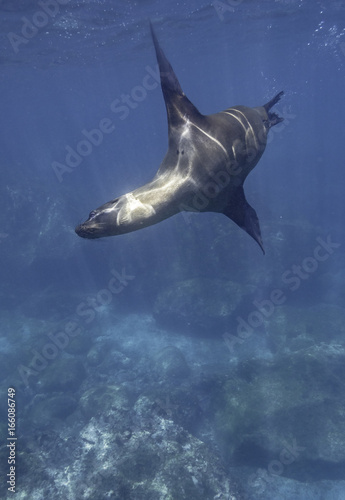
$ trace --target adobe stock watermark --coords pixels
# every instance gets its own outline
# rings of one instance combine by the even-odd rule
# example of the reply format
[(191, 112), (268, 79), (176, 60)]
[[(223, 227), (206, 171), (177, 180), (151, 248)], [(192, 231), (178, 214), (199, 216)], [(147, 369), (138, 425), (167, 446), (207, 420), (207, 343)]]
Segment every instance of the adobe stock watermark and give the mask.
[(225, 17), (225, 13), (231, 12), (230, 13), (236, 12), (235, 11), (235, 7), (237, 7), (244, 1), (242, 0), (226, 0), (226, 2), (225, 2), (218, 0), (213, 0), (212, 5), (215, 9), (218, 16), (221, 21), (224, 21)]
[(286, 445), (282, 450), (279, 455), (279, 460), (272, 460), (268, 465), (267, 469), (257, 469), (257, 471), (249, 476), (248, 480), (249, 486), (257, 491), (257, 493), (263, 493), (269, 483), (273, 480), (274, 476), (280, 476), (284, 471), (286, 466), (290, 465), (294, 462), (299, 459), (299, 454), (307, 448), (298, 446), (294, 438), (292, 446)]
[(81, 334), (82, 330), (82, 323), (89, 324), (96, 318), (96, 314), (101, 311), (104, 306), (108, 306), (112, 302), (114, 295), (121, 293), (128, 284), (129, 281), (133, 280), (136, 276), (127, 275), (124, 268), (119, 272), (112, 268), (111, 273), (112, 277), (110, 278), (106, 288), (99, 290), (95, 295), (87, 297), (86, 299), (78, 304), (75, 310), (75, 314), (80, 318), (79, 321), (67, 321), (62, 329), (56, 333), (51, 332), (47, 334), (49, 340), (39, 351), (36, 349), (30, 349), (33, 356), (28, 366), (21, 364), (18, 367), (19, 375), (27, 388), (29, 385), (29, 378), (33, 376), (35, 377), (45, 369), (51, 361), (55, 359), (69, 344), (74, 338)]
[(46, 27), (50, 20), (55, 18), (60, 12), (60, 6), (68, 4), (70, 0), (38, 0), (37, 5), (42, 9), (36, 11), (30, 19), (26, 17), (21, 17), (22, 24), (20, 34), (9, 32), (7, 36), (14, 51), (17, 54), (21, 45), (26, 44), (33, 38), (36, 36), (40, 29)]
[[(97, 127), (90, 130), (83, 129), (81, 132), (82, 137), (77, 144), (72, 147), (68, 144), (65, 148), (66, 152), (64, 163), (56, 161), (52, 162), (51, 166), (59, 182), (62, 182), (65, 174), (73, 172), (82, 162), (84, 158), (90, 156), (95, 147), (99, 147), (102, 143), (105, 135), (109, 135), (115, 130), (115, 126), (112, 120), (107, 117), (103, 117), (99, 122)], [(147, 97), (148, 93), (158, 87), (160, 80), (160, 75), (158, 65), (154, 69), (149, 66), (145, 67), (146, 73), (143, 78), (141, 84), (133, 87), (129, 93), (122, 94), (111, 102), (110, 106), (110, 110), (122, 120), (126, 119), (132, 110), (136, 109)]]
[[(223, 338), (226, 345), (232, 354), (236, 345), (241, 345), (254, 334), (254, 330), (263, 325), (265, 321), (274, 314), (276, 307), (285, 303), (288, 297), (282, 289), (278, 288), (272, 290), (267, 298), (261, 301), (255, 300), (253, 302), (254, 309), (247, 315), (246, 319), (240, 316), (236, 318), (237, 323), (236, 336), (227, 332), (223, 334)], [(298, 265), (294, 264), (281, 275), (281, 279), (284, 284), (289, 286), (289, 290), (293, 292), (297, 291), (300, 287), (304, 280), (308, 280), (317, 270), (320, 264), (328, 259), (341, 244), (332, 241), (330, 234), (325, 239), (321, 237), (315, 238), (318, 244), (314, 249), (311, 255), (304, 258), (302, 262)]]

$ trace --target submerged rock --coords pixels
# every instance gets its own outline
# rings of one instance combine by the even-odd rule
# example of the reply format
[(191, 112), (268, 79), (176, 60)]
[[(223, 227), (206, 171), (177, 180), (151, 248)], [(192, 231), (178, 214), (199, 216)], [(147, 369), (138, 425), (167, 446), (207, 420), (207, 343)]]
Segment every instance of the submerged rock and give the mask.
[(264, 469), (259, 469), (255, 470), (241, 469), (235, 470), (241, 477), (240, 481), (244, 488), (246, 500), (270, 500), (274, 499), (293, 500), (342, 500), (345, 496), (345, 481), (321, 481), (304, 483), (275, 474), (270, 473), (267, 467)]
[(33, 403), (28, 413), (27, 417), (35, 427), (35, 428), (40, 427), (42, 428), (51, 427), (54, 420), (63, 420), (69, 416), (77, 407), (77, 400), (71, 396), (62, 394), (49, 398), (44, 397)]
[(80, 386), (85, 378), (86, 374), (83, 364), (80, 360), (72, 358), (61, 358), (53, 360), (49, 366), (40, 374), (39, 384), (41, 392), (72, 392), (77, 390)]
[(112, 413), (122, 411), (128, 411), (129, 407), (129, 398), (124, 388), (116, 385), (107, 385), (103, 386), (99, 386), (93, 387), (87, 390), (81, 395), (80, 402), (80, 408), (84, 416), (86, 416), (89, 420), (92, 416), (101, 415), (105, 417)]
[[(47, 442), (50, 438), (47, 432), (44, 443), (45, 453), (36, 453), (37, 460), (36, 469), (45, 464), (48, 477), (39, 482), (29, 469), (21, 491), (28, 498), (54, 498), (103, 500), (108, 497), (117, 500), (187, 500), (244, 500), (235, 482), (224, 469), (220, 460), (205, 444), (169, 419), (158, 415), (155, 409), (155, 402), (144, 396), (140, 397), (130, 412), (126, 410), (126, 399), (119, 388), (108, 386), (102, 391), (102, 387), (95, 387), (85, 392), (81, 399), (81, 407), (90, 415), (92, 407), (99, 409), (86, 425), (79, 426), (76, 434), (71, 428), (67, 440), (56, 434), (51, 435), (51, 443)], [(49, 455), (49, 469), (46, 466)], [(59, 454), (55, 453), (59, 444)], [(113, 411), (114, 407), (120, 411)]]
[[(107, 498), (112, 493), (114, 499), (169, 500), (175, 499), (206, 500), (216, 497), (223, 500), (243, 500), (237, 487), (226, 475), (218, 458), (207, 449), (206, 445), (170, 421), (156, 416), (150, 416), (150, 427), (134, 428), (116, 435), (108, 429), (102, 429), (102, 433), (94, 432), (100, 424), (92, 421), (81, 433), (89, 443), (80, 457), (83, 464), (89, 455), (91, 459), (90, 473), (83, 486), (73, 481), (76, 498), (86, 498), (85, 491), (95, 500)], [(73, 462), (69, 471), (77, 471), (78, 464)], [(64, 473), (60, 474), (61, 485)]]
[(311, 347), (317, 343), (323, 342), (327, 343), (337, 341), (342, 342), (345, 335), (345, 309), (341, 307), (329, 304), (322, 304), (315, 307), (297, 307), (284, 305), (275, 308), (272, 314), (265, 321), (265, 326), (266, 338), (268, 338), (273, 351), (277, 352), (285, 350), (298, 351), (303, 348)]
[(216, 419), (219, 434), (223, 441), (225, 453), (238, 463), (262, 466), (272, 460), (276, 460), (286, 452), (285, 458), (289, 464), (284, 467), (284, 473), (304, 479), (326, 479), (332, 470), (336, 477), (341, 477), (340, 471), (345, 459), (345, 436), (343, 431), (345, 424), (345, 415), (343, 409), (345, 394), (345, 387), (343, 382), (345, 375), (345, 348), (337, 344), (330, 345), (320, 344), (288, 355), (278, 357), (274, 361), (250, 360), (241, 363), (233, 377), (227, 380), (223, 388), (223, 407), (218, 410)]

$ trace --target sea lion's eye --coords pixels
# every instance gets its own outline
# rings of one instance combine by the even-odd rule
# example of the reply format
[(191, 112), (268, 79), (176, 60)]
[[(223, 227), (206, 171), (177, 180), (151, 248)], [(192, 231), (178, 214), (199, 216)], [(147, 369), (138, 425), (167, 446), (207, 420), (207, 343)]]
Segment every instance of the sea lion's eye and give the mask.
[(96, 215), (96, 211), (91, 211), (89, 215), (89, 219), (91, 219), (95, 217)]

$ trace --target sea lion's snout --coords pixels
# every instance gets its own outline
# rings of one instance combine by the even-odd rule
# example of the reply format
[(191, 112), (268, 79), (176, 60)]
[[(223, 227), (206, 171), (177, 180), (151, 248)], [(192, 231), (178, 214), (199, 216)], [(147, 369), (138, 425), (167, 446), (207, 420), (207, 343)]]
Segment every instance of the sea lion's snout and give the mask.
[(76, 225), (75, 232), (76, 234), (81, 237), (85, 237), (84, 236), (82, 228), (82, 225), (78, 225), (77, 227)]
[(77, 235), (83, 238), (90, 239), (94, 239), (103, 236), (103, 234), (100, 234), (99, 211), (94, 210), (91, 211), (87, 220), (83, 223), (78, 225), (75, 229)]
[(99, 237), (101, 236), (97, 234), (96, 229), (89, 226), (88, 225), (88, 220), (84, 223), (79, 225), (75, 228), (75, 233), (79, 236), (83, 238), (90, 239), (94, 239)]

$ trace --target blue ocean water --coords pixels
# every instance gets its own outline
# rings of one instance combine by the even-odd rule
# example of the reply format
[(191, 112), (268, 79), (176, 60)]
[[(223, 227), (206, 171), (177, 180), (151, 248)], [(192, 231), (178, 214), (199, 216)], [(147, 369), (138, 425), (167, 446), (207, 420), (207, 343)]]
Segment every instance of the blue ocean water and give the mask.
[[(58, 499), (175, 500), (186, 499), (339, 500), (345, 498), (344, 368), (345, 354), (344, 156), (345, 2), (337, 0), (229, 0), (209, 2), (80, 0), (0, 0), (1, 173), (0, 286), (0, 364), (1, 498)], [(149, 27), (150, 21), (186, 95), (204, 115), (236, 105), (261, 106), (283, 89), (284, 96), (274, 109), (285, 120), (270, 130), (266, 152), (244, 184), (247, 199), (258, 213), (266, 255), (247, 234), (221, 213), (180, 214), (138, 232), (92, 241), (78, 238), (73, 229), (95, 208), (148, 182), (155, 174), (168, 147), (167, 119)]]

